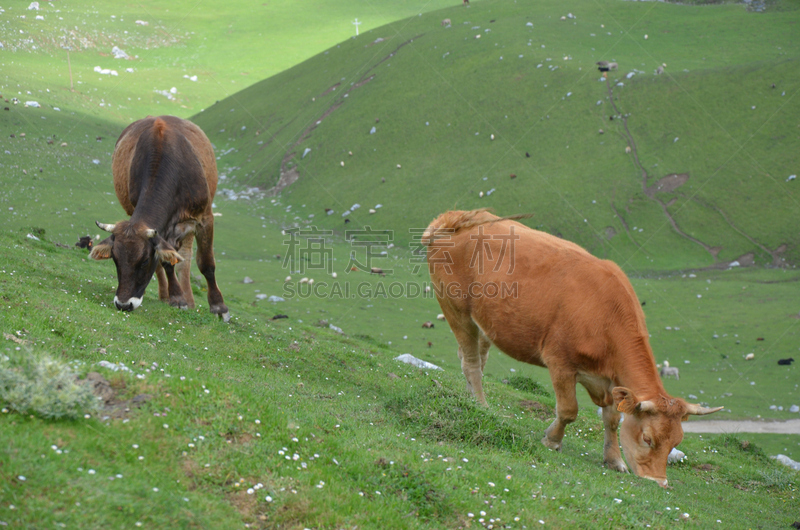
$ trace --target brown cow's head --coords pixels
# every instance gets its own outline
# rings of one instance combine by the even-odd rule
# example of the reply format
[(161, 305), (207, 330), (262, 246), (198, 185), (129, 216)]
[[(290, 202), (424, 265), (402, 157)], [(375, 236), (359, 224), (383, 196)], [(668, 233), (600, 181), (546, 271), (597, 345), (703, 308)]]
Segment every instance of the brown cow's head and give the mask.
[(667, 486), (666, 470), (668, 457), (672, 449), (682, 441), (683, 433), (681, 422), (690, 414), (703, 415), (719, 411), (724, 407), (707, 408), (694, 404), (690, 404), (681, 399), (663, 396), (654, 401), (639, 401), (632, 391), (623, 387), (615, 387), (613, 391), (614, 402), (618, 410), (626, 415), (620, 426), (620, 441), (627, 464), (636, 475), (653, 480), (663, 487)]
[(183, 260), (176, 250), (153, 230), (140, 223), (132, 224), (128, 221), (113, 224), (96, 223), (99, 228), (111, 233), (110, 237), (95, 245), (90, 255), (92, 259), (100, 260), (112, 258), (116, 266), (118, 281), (118, 286), (114, 300), (115, 305), (119, 310), (132, 311), (141, 304), (145, 290), (153, 276), (159, 262), (174, 265)]

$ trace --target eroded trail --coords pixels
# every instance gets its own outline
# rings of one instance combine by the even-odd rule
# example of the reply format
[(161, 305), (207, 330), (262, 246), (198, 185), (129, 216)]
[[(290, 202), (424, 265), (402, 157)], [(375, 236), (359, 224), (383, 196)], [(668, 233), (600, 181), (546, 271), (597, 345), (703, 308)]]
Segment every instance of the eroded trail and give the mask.
[(655, 195), (657, 186), (649, 187), (648, 182), (649, 175), (640, 160), (638, 154), (638, 149), (634, 138), (627, 124), (627, 116), (618, 109), (614, 96), (613, 89), (609, 78), (606, 78), (609, 99), (616, 115), (622, 121), (625, 136), (631, 149), (635, 165), (641, 170), (642, 189), (643, 193), (650, 199), (654, 201), (661, 207), (662, 211), (677, 234), (703, 247), (716, 261), (718, 250), (703, 242), (689, 235), (682, 230), (668, 210), (667, 204)]
[[(673, 173), (660, 178), (650, 183), (651, 178), (640, 159), (638, 147), (634, 137), (629, 128), (626, 115), (620, 110), (615, 99), (611, 79), (606, 79), (609, 100), (615, 113), (614, 118), (622, 122), (622, 130), (620, 134), (625, 138), (632, 154), (635, 166), (640, 170), (642, 190), (646, 197), (658, 204), (674, 231), (682, 237), (700, 246), (713, 257), (714, 264), (708, 268), (722, 268), (730, 266), (730, 261), (719, 261), (718, 257), (722, 247), (711, 245), (686, 233), (679, 225), (668, 209), (674, 201), (665, 202), (657, 193), (672, 193), (689, 179), (688, 173)], [(782, 256), (787, 248), (785, 244), (780, 245), (774, 249), (770, 249), (745, 232), (742, 228), (736, 226), (730, 216), (719, 207), (702, 200), (695, 195), (687, 198), (703, 208), (711, 210), (720, 216), (731, 229), (746, 239), (763, 253), (771, 257), (773, 266), (780, 267), (785, 265)], [(749, 252), (733, 261), (743, 266), (752, 265), (755, 257), (753, 252)], [(616, 212), (619, 219), (623, 218)]]

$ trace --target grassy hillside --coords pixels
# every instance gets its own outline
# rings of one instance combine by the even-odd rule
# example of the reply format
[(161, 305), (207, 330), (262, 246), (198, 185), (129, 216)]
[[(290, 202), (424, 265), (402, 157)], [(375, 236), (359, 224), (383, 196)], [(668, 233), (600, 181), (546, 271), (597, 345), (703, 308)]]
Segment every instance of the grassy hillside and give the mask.
[[(800, 144), (796, 124), (800, 78), (797, 37), (800, 13), (792, 3), (780, 4), (789, 11), (748, 12), (742, 5), (694, 6), (610, 1), (538, 2), (534, 4), (485, 1), (466, 9), (445, 9), (369, 31), (270, 79), (257, 84), (195, 116), (223, 154), (220, 161), (229, 183), (271, 189), (283, 174), (296, 170), (301, 178), (281, 192), (301, 220), (315, 214), (314, 223), (341, 231), (343, 214), (354, 202), (366, 206), (349, 217), (359, 226), (369, 224), (395, 230), (401, 243), (410, 240), (406, 229), (424, 227), (439, 211), (490, 206), (503, 213), (534, 212), (532, 225), (571, 239), (635, 272), (708, 266), (737, 260), (766, 264), (797, 263), (798, 242), (793, 223), (797, 209), (794, 153)], [(605, 83), (594, 65), (597, 60), (616, 60), (620, 66)], [(378, 204), (383, 206), (373, 218), (365, 210)], [(450, 28), (439, 24), (445, 16), (452, 20)], [(336, 211), (331, 217), (321, 216), (326, 207)], [(654, 73), (661, 64), (668, 65), (661, 76)]]
[[(228, 301), (235, 318), (226, 326), (204, 310), (181, 312), (149, 300), (135, 313), (120, 313), (107, 307), (114, 288), (113, 274), (87, 261), (85, 251), (64, 248), (17, 233), (0, 235), (5, 251), (0, 259), (1, 327), (7, 334), (0, 345), (2, 358), (47, 353), (69, 360), (79, 375), (96, 369), (108, 378), (113, 393), (105, 409), (76, 420), (48, 420), (3, 409), (0, 417), (1, 521), (13, 527), (64, 525), (89, 528), (132, 525), (159, 528), (328, 528), (353, 527), (422, 528), (567, 526), (666, 527), (678, 522), (701, 528), (719, 524), (732, 528), (788, 526), (796, 517), (797, 474), (773, 462), (747, 436), (688, 436), (681, 446), (689, 458), (668, 470), (672, 489), (664, 490), (644, 479), (607, 471), (601, 467), (601, 420), (586, 410), (568, 432), (562, 453), (549, 452), (538, 443), (555, 403), (550, 392), (528, 377), (511, 377), (506, 385), (490, 377), (486, 385), (491, 404), (487, 410), (474, 405), (457, 370), (426, 372), (392, 361), (397, 352), (375, 341), (359, 340), (303, 323), (252, 316), (246, 304)], [(128, 367), (131, 371), (112, 371), (97, 365), (101, 360)]]
[[(485, 380), (490, 409), (477, 409), (465, 390), (453, 339), (433, 298), (421, 291), (429, 277), (409, 248), (411, 234), (443, 209), (492, 206), (500, 213), (535, 212), (532, 225), (577, 241), (624, 266), (643, 302), (656, 358), (681, 368), (681, 380), (664, 382), (672, 394), (725, 409), (720, 418), (796, 419), (789, 407), (800, 402), (796, 367), (775, 364), (797, 352), (796, 194), (791, 180), (797, 147), (797, 13), (792, 2), (770, 3), (766, 13), (750, 13), (738, 5), (694, 7), (632, 2), (514, 4), (484, 0), (378, 26), (444, 2), (320, 3), (303, 14), (304, 31), (297, 32), (283, 2), (210, 5), (185, 2), (109, 8), (80, 1), (42, 4), (43, 22), (24, 6), (6, 7), (0, 30), (0, 90), (10, 111), (0, 111), (0, 355), (17, 359), (49, 354), (83, 374), (99, 369), (111, 383), (116, 407), (73, 422), (0, 412), (0, 522), (22, 527), (62, 525), (226, 528), (238, 526), (273, 528), (535, 526), (667, 527), (684, 518), (690, 526), (779, 527), (796, 520), (797, 475), (765, 458), (780, 452), (800, 461), (800, 440), (794, 435), (687, 436), (681, 446), (690, 458), (669, 470), (672, 491), (602, 469), (600, 423), (583, 391), (581, 418), (568, 432), (563, 454), (547, 452), (538, 442), (555, 406), (546, 371), (516, 363), (492, 350)], [(114, 141), (128, 121), (146, 114), (193, 115), (215, 141), (222, 178), (215, 203), (218, 280), (235, 320), (227, 326), (208, 315), (200, 281), (196, 283), (197, 312), (179, 312), (157, 302), (152, 284), (140, 310), (123, 315), (110, 307), (116, 283), (113, 264), (92, 262), (73, 246), (79, 236), (98, 233), (93, 221), (113, 222), (124, 217), (111, 187), (110, 160)], [(282, 231), (295, 226), (329, 229), (330, 269), (284, 263), (291, 250)], [(344, 230), (367, 227), (392, 233), (394, 248), (379, 246), (370, 264), (394, 271), (385, 277), (350, 270), (351, 253), (363, 263), (367, 250), (344, 239)], [(77, 26), (77, 37), (94, 43), (70, 53), (76, 92), (72, 92), (58, 42), (63, 29)], [(615, 110), (593, 64), (611, 58), (622, 65), (612, 75)], [(444, 372), (419, 372), (391, 360), (405, 352), (443, 366)], [(299, 170), (300, 179), (275, 197), (266, 195), (283, 166)], [(756, 267), (690, 271), (709, 264), (718, 263), (752, 252)], [(242, 92), (237, 90), (301, 60), (285, 51), (290, 46), (313, 58)], [(764, 270), (783, 243), (790, 268)], [(364, 20), (359, 37), (322, 51), (351, 34), (351, 18)], [(97, 365), (102, 360), (128, 365), (133, 372), (112, 372)], [(113, 44), (140, 58), (129, 61), (109, 57)], [(690, 174), (663, 182), (660, 192), (642, 192), (665, 175)], [(309, 295), (298, 282), (305, 275), (319, 288)], [(96, 65), (119, 70), (116, 77), (92, 72)], [(359, 202), (346, 228), (341, 214)], [(262, 295), (284, 296), (280, 304), (258, 299)], [(177, 87), (175, 99), (153, 92)], [(674, 233), (662, 203), (684, 235)], [(347, 3), (377, 15), (348, 12)], [(275, 16), (254, 16), (263, 7)], [(667, 62), (665, 75), (651, 73)]]

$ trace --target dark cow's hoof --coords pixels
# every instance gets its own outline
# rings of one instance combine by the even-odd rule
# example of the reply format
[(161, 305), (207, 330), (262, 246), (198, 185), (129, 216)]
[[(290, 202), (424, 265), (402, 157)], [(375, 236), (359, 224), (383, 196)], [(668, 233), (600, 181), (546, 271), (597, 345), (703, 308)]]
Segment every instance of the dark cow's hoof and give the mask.
[(225, 322), (229, 322), (231, 317), (230, 316), (229, 311), (226, 305), (223, 302), (222, 304), (212, 305), (210, 307), (210, 312), (219, 316), (219, 318)]

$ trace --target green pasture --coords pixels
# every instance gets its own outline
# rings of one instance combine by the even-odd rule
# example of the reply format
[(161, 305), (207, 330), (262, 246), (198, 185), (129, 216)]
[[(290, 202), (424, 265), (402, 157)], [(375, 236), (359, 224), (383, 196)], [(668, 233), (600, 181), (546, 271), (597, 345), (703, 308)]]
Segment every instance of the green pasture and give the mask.
[[(154, 528), (325, 528), (386, 526), (391, 528), (554, 527), (786, 527), (797, 519), (797, 474), (767, 458), (780, 452), (800, 461), (798, 435), (687, 435), (680, 447), (689, 458), (668, 471), (672, 490), (601, 468), (602, 424), (582, 389), (580, 419), (568, 429), (562, 454), (547, 451), (539, 442), (555, 406), (546, 370), (517, 363), (492, 348), (485, 376), (489, 410), (477, 408), (466, 391), (451, 333), (426, 285), (428, 267), (415, 256), (414, 235), (443, 210), (489, 207), (499, 214), (534, 213), (527, 225), (570, 239), (624, 267), (643, 305), (656, 360), (680, 368), (680, 380), (664, 381), (670, 394), (723, 409), (713, 419), (796, 419), (789, 406), (800, 405), (797, 364), (779, 367), (776, 360), (799, 355), (797, 180), (800, 11), (794, 1), (767, 2), (763, 13), (738, 4), (694, 5), (610, 0), (554, 2), (393, 2), (286, 2), (93, 4), (77, 1), (42, 2), (38, 13), (23, 5), (3, 6), (0, 40), (0, 127), (0, 356), (53, 355), (82, 374), (98, 369), (109, 381), (121, 406), (76, 420), (53, 421), (11, 411), (0, 414), (0, 522), (19, 527), (137, 525)], [(160, 303), (151, 284), (142, 307), (130, 315), (112, 309), (116, 278), (112, 262), (93, 262), (73, 244), (83, 235), (102, 236), (94, 223), (123, 219), (109, 174), (114, 142), (126, 124), (149, 113), (192, 117), (214, 142), (221, 177), (215, 204), (217, 279), (234, 318), (227, 326), (208, 314), (202, 280), (195, 282), (197, 310), (181, 312)], [(291, 230), (325, 231), (325, 263), (291, 245)], [(407, 352), (444, 368), (426, 373), (394, 362)], [(282, 171), (299, 173), (296, 183), (271, 195)], [(621, 65), (602, 82), (594, 62), (602, 59)], [(126, 365), (132, 372), (99, 368), (100, 360)], [(113, 59), (111, 47), (119, 46), (133, 59)], [(385, 276), (367, 273), (364, 266), (393, 271)], [(129, 400), (148, 394), (139, 407)]]

